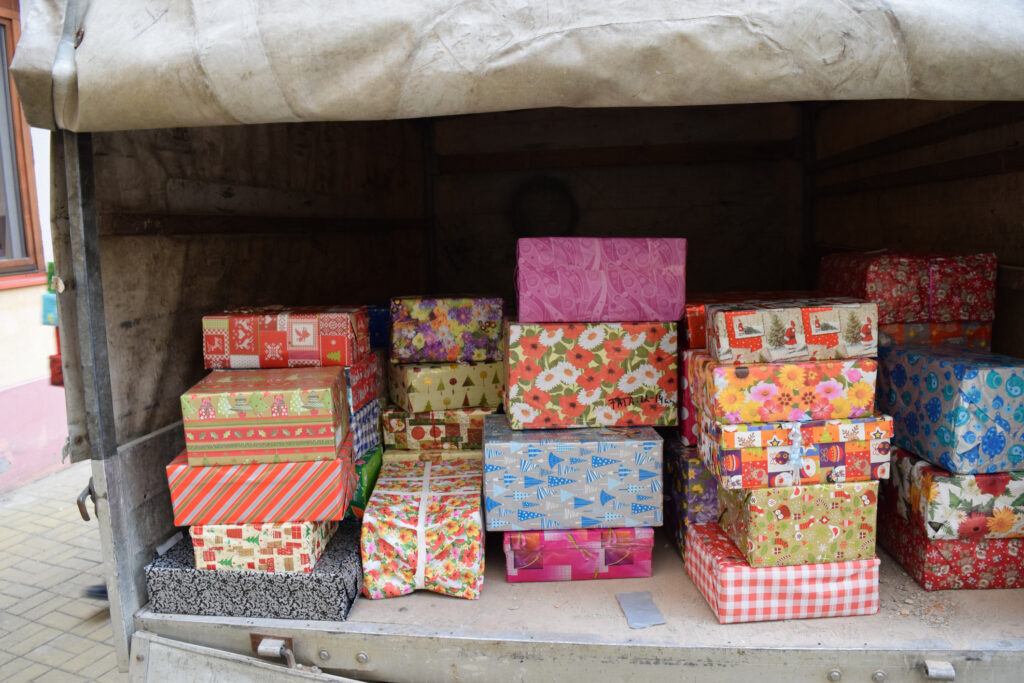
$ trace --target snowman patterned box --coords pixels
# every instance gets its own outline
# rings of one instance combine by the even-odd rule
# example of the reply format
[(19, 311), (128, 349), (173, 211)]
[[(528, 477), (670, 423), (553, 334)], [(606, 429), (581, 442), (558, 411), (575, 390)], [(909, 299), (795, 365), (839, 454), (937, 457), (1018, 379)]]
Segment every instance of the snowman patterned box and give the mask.
[(343, 368), (311, 367), (231, 371), (215, 370), (180, 396), (189, 464), (195, 466), (333, 460), (348, 430), (349, 414), (346, 404)]
[(488, 531), (500, 531), (661, 526), (663, 521), (662, 492), (663, 441), (650, 427), (564, 430), (511, 430), (504, 415), (490, 415), (485, 419), (484, 438), (485, 470), (485, 502)]
[(879, 409), (893, 416), (895, 424), (894, 443), (951, 472), (966, 474), (1024, 471), (1024, 359), (950, 347), (894, 346), (880, 348)]
[(871, 481), (745, 490), (719, 489), (719, 501), (722, 507), (720, 526), (744, 554), (752, 567), (812, 564), (871, 558), (875, 556), (878, 481)]
[(876, 304), (850, 298), (836, 297), (764, 301), (756, 300), (730, 304), (714, 304), (706, 306), (708, 340), (707, 347), (716, 362), (737, 364), (803, 360), (824, 360), (876, 356), (878, 336)]

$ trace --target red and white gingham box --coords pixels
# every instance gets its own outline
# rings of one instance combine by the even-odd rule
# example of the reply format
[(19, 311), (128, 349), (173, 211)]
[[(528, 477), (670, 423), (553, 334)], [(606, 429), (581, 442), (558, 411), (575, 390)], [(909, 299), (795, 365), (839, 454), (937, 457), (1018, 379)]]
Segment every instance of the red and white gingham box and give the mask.
[(686, 538), (685, 568), (722, 623), (734, 623), (837, 616), (867, 615), (877, 613), (879, 606), (879, 558), (807, 565), (753, 568), (716, 523), (689, 525)]

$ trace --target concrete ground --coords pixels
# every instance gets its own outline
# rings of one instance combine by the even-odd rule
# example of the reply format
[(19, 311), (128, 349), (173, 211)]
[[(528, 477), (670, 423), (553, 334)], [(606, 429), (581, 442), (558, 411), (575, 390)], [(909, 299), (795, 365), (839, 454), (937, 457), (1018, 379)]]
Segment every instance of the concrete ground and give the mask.
[(74, 500), (90, 480), (90, 462), (81, 462), (31, 483), (0, 495), (0, 681), (128, 681), (127, 675), (117, 672), (107, 602), (83, 597), (86, 586), (104, 583), (97, 521), (85, 522), (81, 518)]

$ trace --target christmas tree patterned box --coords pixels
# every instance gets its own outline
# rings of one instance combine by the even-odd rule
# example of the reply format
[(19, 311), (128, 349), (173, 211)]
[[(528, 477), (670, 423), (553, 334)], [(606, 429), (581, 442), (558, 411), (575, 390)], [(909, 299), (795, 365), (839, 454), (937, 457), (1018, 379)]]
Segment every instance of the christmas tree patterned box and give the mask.
[(352, 435), (354, 457), (358, 458), (381, 444), (381, 406), (379, 401), (375, 399), (366, 405), (351, 418), (350, 431)]
[(877, 305), (859, 300), (837, 297), (774, 301), (751, 301), (729, 304), (713, 304), (706, 307), (708, 339), (707, 348), (717, 362), (740, 364), (803, 360), (826, 360), (875, 356), (878, 352)]
[(892, 415), (895, 422), (894, 443), (951, 472), (966, 474), (1024, 471), (1024, 359), (948, 347), (894, 346), (880, 348), (879, 408)]
[(890, 346), (909, 344), (944, 345), (958, 346), (981, 351), (990, 351), (993, 328), (991, 322), (963, 321), (956, 322), (934, 323), (925, 322), (909, 323), (893, 323), (879, 326), (879, 345)]
[(506, 559), (506, 572), (508, 583), (650, 577), (652, 572), (652, 553), (654, 541), (654, 529), (647, 527), (614, 529), (595, 529), (560, 531), (521, 531), (505, 533), (503, 543)]
[(895, 449), (892, 458), (893, 482), (897, 495), (897, 510), (903, 518), (915, 524), (930, 539), (1024, 538), (1024, 472), (1006, 472), (986, 474), (951, 474), (901, 449)]
[(240, 371), (213, 371), (180, 397), (189, 463), (194, 466), (323, 460), (333, 459), (348, 429), (348, 410), (346, 405), (344, 376), (341, 368), (295, 368)]
[(504, 415), (490, 415), (485, 420), (484, 447), (485, 469), (485, 501), (488, 531), (498, 531), (662, 526), (662, 440), (652, 428), (634, 428), (518, 431), (510, 429)]
[(507, 330), (508, 352), (505, 410), (514, 429), (568, 428), (651, 425), (668, 426), (677, 424), (678, 365), (676, 323), (655, 322), (651, 323), (546, 323), (530, 324), (510, 323)]
[(441, 451), (419, 452), (389, 451), (363, 518), (361, 545), (364, 574), (363, 595), (372, 599), (394, 597), (422, 590), (468, 599), (479, 598), (484, 578), (484, 534), (481, 504), (482, 454), (478, 451)]
[(717, 363), (707, 355), (699, 352), (690, 359), (688, 379), (697, 409), (713, 420), (725, 424), (768, 422), (824, 420), (862, 417), (874, 413), (877, 360), (864, 358), (824, 361), (801, 361), (751, 365), (747, 366)]
[(502, 361), (502, 323), (505, 305), (501, 298), (438, 298), (398, 297), (391, 300), (391, 360), (395, 363), (469, 362)]
[(719, 501), (722, 508), (720, 523), (723, 530), (744, 554), (751, 567), (803, 565), (872, 558), (875, 552), (878, 481), (835, 484), (826, 484), (746, 490), (719, 489)]
[(484, 418), (495, 411), (488, 408), (466, 408), (418, 413), (409, 413), (392, 407), (385, 410), (383, 418), (384, 436), (384, 445), (390, 449), (415, 450), (481, 450), (483, 446), (483, 430)]
[(392, 402), (401, 409), (410, 413), (417, 413), (465, 408), (495, 408), (500, 407), (504, 391), (503, 364), (499, 362), (465, 364), (433, 363), (418, 364), (413, 363), (391, 364), (389, 393)]
[(349, 366), (369, 354), (368, 316), (365, 309), (357, 307), (293, 307), (269, 306), (260, 308), (240, 308), (222, 314), (204, 316), (202, 321), (204, 362), (207, 369), (274, 368), (312, 366)]
[(377, 446), (361, 456), (357, 457), (355, 461), (356, 483), (346, 517), (349, 518), (353, 517), (361, 520), (364, 515), (365, 509), (375, 487), (383, 461), (383, 447)]
[(725, 489), (745, 489), (812, 484), (851, 482), (888, 478), (893, 424), (892, 418), (883, 414), (869, 417), (801, 422), (781, 422), (723, 425), (704, 418), (701, 433), (701, 455)]
[(337, 528), (337, 521), (311, 522), (223, 525), (193, 525), (189, 530), (195, 554), (195, 568), (209, 570), (248, 570), (274, 572), (311, 572)]

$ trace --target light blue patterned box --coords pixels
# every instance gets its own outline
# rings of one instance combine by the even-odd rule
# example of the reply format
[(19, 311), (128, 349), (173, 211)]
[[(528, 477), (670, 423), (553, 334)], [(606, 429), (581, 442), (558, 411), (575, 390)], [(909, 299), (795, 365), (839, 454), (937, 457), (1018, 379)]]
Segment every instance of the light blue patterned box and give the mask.
[(928, 461), (953, 473), (974, 474), (1024, 470), (1024, 359), (948, 347), (902, 346), (880, 347), (878, 401), (880, 410), (894, 417), (894, 443)]
[(350, 420), (350, 429), (353, 433), (353, 457), (357, 459), (361, 457), (381, 443), (381, 434), (380, 425), (381, 407), (379, 399), (374, 399), (358, 410)]
[(661, 437), (650, 427), (534, 430), (511, 430), (504, 414), (486, 416), (484, 424), (484, 443), (486, 528), (490, 531), (503, 531), (661, 526), (663, 522), (662, 478), (663, 444)]

